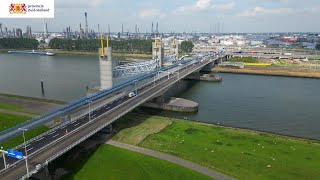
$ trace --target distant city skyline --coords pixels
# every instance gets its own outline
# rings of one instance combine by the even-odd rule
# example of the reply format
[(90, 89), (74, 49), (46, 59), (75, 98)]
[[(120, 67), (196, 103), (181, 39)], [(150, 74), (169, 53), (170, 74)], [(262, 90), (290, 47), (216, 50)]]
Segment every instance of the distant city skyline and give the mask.
[[(135, 32), (136, 23), (141, 33), (151, 32), (151, 23), (159, 23), (159, 32), (212, 32), (217, 31), (217, 24), (220, 23), (219, 32), (249, 33), (270, 32), (320, 32), (320, 25), (317, 21), (320, 14), (320, 0), (314, 0), (303, 1), (297, 0), (190, 0), (163, 0), (159, 1), (149, 0), (141, 0), (137, 1), (129, 0), (93, 0), (89, 1), (83, 0), (70, 0), (66, 2), (61, 0), (55, 0), (55, 19), (47, 19), (49, 32), (60, 32), (65, 28), (70, 26), (73, 31), (79, 31), (79, 26), (80, 22), (84, 26), (85, 22), (84, 13), (88, 12), (88, 28), (97, 31), (99, 23), (101, 32), (108, 32), (108, 24), (110, 24), (111, 32), (122, 32), (122, 22), (124, 25), (124, 31)], [(27, 25), (31, 26), (33, 31), (43, 31), (44, 28), (43, 19), (0, 19), (0, 23), (9, 29), (16, 28), (20, 28), (25, 32)]]

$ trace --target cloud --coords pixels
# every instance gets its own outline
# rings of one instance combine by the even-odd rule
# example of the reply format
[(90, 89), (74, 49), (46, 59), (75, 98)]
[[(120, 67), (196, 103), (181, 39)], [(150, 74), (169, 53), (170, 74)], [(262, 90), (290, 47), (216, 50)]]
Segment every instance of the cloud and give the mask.
[(290, 14), (298, 12), (295, 9), (291, 8), (280, 8), (270, 9), (262, 7), (255, 7), (255, 8), (248, 10), (247, 10), (243, 12), (238, 14), (238, 16), (247, 17), (252, 17), (262, 15), (273, 15)]
[(219, 11), (225, 11), (233, 9), (236, 5), (236, 3), (234, 2), (229, 2), (231, 3), (221, 4), (214, 5), (210, 8), (221, 10)]
[(105, 1), (103, 0), (93, 0), (87, 1), (89, 0), (82, 0), (72, 1), (56, 0), (55, 5), (56, 8), (97, 8), (102, 7)]
[(194, 4), (185, 6), (178, 7), (174, 12), (176, 14), (187, 14), (195, 12), (203, 11), (209, 9), (211, 6), (211, 0), (196, 0), (196, 2)]
[(142, 9), (139, 13), (139, 17), (142, 18), (163, 18), (165, 17), (165, 13), (164, 13), (157, 9), (152, 8), (148, 8), (146, 9)]

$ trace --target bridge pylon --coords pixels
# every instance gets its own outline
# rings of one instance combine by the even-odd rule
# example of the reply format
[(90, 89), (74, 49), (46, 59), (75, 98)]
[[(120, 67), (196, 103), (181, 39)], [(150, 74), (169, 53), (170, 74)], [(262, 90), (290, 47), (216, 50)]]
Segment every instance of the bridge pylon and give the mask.
[(155, 40), (152, 44), (152, 58), (154, 59), (158, 59), (159, 61), (159, 65), (157, 66), (161, 67), (163, 66), (164, 60), (164, 45), (162, 41), (162, 38), (160, 38), (156, 36), (155, 35)]
[(176, 56), (176, 61), (179, 60), (179, 54), (178, 43), (176, 38), (174, 35), (172, 42), (171, 43), (170, 52), (171, 54)]
[(104, 47), (104, 37), (105, 36), (101, 35), (101, 48), (99, 48), (99, 54), (100, 80), (100, 85), (101, 83), (100, 89), (108, 89), (113, 87), (113, 76), (112, 57), (112, 49), (113, 48), (109, 47), (109, 38), (107, 35), (106, 39), (107, 45), (108, 46)]

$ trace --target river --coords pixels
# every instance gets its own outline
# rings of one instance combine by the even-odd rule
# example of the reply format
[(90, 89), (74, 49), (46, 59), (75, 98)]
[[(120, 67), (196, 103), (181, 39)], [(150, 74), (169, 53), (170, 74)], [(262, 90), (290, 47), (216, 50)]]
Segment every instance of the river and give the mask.
[[(213, 123), (218, 123), (223, 125), (253, 129), (294, 136), (316, 139), (320, 140), (320, 112), (318, 107), (320, 100), (320, 80), (316, 79), (309, 79), (285, 77), (259, 76), (255, 75), (221, 74), (223, 77), (223, 83), (216, 83), (192, 81), (182, 81), (179, 86), (187, 87), (179, 96), (199, 103), (199, 112), (187, 114), (185, 113), (161, 112), (161, 114), (171, 116)], [(99, 85), (99, 73), (98, 58), (94, 56), (64, 56), (60, 55), (53, 57), (22, 55), (9, 55), (0, 53), (0, 93), (4, 93), (35, 97), (42, 97), (40, 83), (42, 78), (45, 85), (45, 98), (64, 101), (71, 101), (86, 95), (86, 86), (92, 87)]]

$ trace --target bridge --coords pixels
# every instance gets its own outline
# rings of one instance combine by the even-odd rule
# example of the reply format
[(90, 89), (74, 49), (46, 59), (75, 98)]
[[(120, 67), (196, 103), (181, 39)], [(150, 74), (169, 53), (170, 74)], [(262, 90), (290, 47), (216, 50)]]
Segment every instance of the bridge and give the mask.
[[(108, 127), (115, 121), (137, 107), (150, 100), (160, 96), (176, 83), (191, 74), (196, 73), (203, 69), (210, 68), (217, 62), (221, 61), (223, 57), (213, 53), (196, 56), (191, 58), (186, 58), (179, 60), (170, 58), (171, 66), (153, 68), (154, 64), (150, 62), (139, 63), (139, 69), (145, 65), (151, 69), (141, 69), (143, 73), (122, 83), (100, 91), (79, 99), (45, 114), (12, 128), (0, 133), (0, 142), (3, 142), (22, 133), (27, 129), (28, 130), (58, 118), (62, 118), (62, 123), (46, 132), (12, 149), (23, 153), (24, 160), (15, 159), (4, 155), (0, 160), (0, 176), (4, 179), (25, 179), (38, 172), (41, 168), (46, 167), (49, 163), (99, 131)], [(139, 72), (134, 70), (137, 66), (131, 64), (125, 68), (116, 67), (112, 72), (121, 72), (116, 76), (129, 74), (131, 75)], [(106, 57), (111, 58), (111, 53)], [(152, 62), (158, 63), (159, 59)], [(9, 153), (8, 152), (1, 150), (5, 153)], [(100, 53), (104, 50), (100, 49)]]

